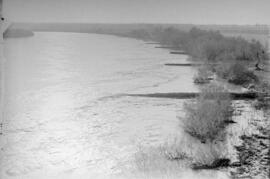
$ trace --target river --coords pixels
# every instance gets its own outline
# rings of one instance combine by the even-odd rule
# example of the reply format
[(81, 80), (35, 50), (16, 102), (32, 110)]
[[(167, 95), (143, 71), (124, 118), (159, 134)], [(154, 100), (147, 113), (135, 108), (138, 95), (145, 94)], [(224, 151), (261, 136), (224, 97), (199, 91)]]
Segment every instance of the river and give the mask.
[(189, 67), (166, 67), (163, 63), (186, 62), (188, 56), (170, 54), (167, 49), (154, 48), (154, 46), (138, 40), (106, 35), (71, 33), (36, 32), (34, 36), (29, 38), (9, 39), (5, 40), (5, 47), (4, 51), (6, 59), (5, 68), (5, 83), (3, 135), (4, 146), (1, 153), (2, 157), (1, 168), (1, 178), (74, 178), (91, 178), (91, 176), (99, 176), (105, 179), (113, 174), (122, 173), (118, 163), (129, 163), (138, 145), (157, 146), (165, 142), (168, 137), (179, 130), (178, 117), (183, 115), (181, 100), (121, 96), (125, 93), (184, 92), (199, 91), (193, 83), (193, 76), (196, 70)]

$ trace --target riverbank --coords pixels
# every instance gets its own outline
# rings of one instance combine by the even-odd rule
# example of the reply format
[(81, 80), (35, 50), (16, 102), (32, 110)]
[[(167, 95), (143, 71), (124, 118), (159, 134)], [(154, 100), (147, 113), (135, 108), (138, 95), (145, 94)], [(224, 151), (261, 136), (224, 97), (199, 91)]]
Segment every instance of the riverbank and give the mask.
[[(243, 127), (240, 121), (234, 120), (232, 121), (237, 124), (229, 124), (232, 125), (237, 125), (242, 126), (232, 131), (227, 135), (232, 135), (239, 142), (234, 142), (234, 144), (230, 145), (229, 148), (233, 148), (229, 153), (228, 157), (234, 153), (237, 159), (230, 158), (227, 160), (233, 162), (228, 162), (222, 167), (227, 167), (229, 172), (231, 176), (236, 178), (243, 177), (257, 178), (258, 177), (265, 178), (269, 177), (269, 170), (266, 166), (270, 164), (269, 155), (269, 126), (269, 113), (265, 113), (262, 109), (255, 109), (253, 105), (256, 101), (252, 102), (248, 101), (249, 106), (246, 112), (251, 114), (256, 111), (257, 116), (252, 116), (253, 118), (247, 117), (245, 122), (247, 127), (246, 130), (250, 130), (250, 134), (242, 133), (241, 135), (238, 131)], [(237, 78), (232, 80), (232, 77), (224, 77), (229, 79), (228, 82), (247, 88), (248, 86), (249, 90), (255, 89), (260, 92), (261, 90), (261, 84), (265, 79), (266, 74), (251, 70), (242, 68), (237, 63), (238, 67), (230, 66), (229, 69), (234, 68), (238, 69), (233, 72), (233, 78)], [(136, 96), (149, 97), (170, 97), (175, 98), (178, 94), (164, 94), (152, 93), (154, 94), (142, 95), (138, 95)], [(170, 66), (203, 66), (192, 62), (189, 64), (164, 64)], [(215, 166), (212, 168), (212, 166), (207, 164), (198, 168), (203, 169), (208, 169), (218, 168), (221, 166)], [(242, 65), (250, 66), (251, 62), (242, 62)], [(235, 105), (234, 108), (235, 112), (239, 110), (239, 106)], [(245, 82), (241, 80), (248, 77), (249, 75), (250, 79)], [(265, 62), (268, 62), (270, 56), (266, 55)], [(264, 56), (265, 49), (262, 48), (261, 50)], [(177, 47), (168, 48), (168, 49), (175, 50)], [(215, 73), (221, 73), (215, 69)], [(264, 99), (268, 99), (268, 97), (261, 97)], [(244, 105), (245, 101), (239, 103)], [(259, 76), (261, 80), (257, 81), (258, 77)], [(257, 99), (260, 97), (258, 96), (253, 99)], [(265, 107), (268, 111), (269, 106)], [(264, 66), (265, 70), (268, 66)], [(253, 84), (254, 88), (250, 88)], [(179, 50), (183, 50), (180, 47)], [(246, 58), (244, 54), (243, 58)], [(266, 94), (270, 94), (267, 91)], [(244, 116), (241, 113), (240, 116)], [(215, 66), (220, 65), (216, 64)], [(254, 56), (255, 54), (250, 56)], [(267, 116), (261, 115), (263, 114)]]
[(235, 140), (232, 144), (235, 155), (235, 166), (230, 167), (229, 171), (234, 178), (269, 178), (269, 167), (270, 161), (269, 154), (270, 142), (269, 135), (270, 137), (269, 128), (270, 124), (269, 119), (269, 112), (254, 109), (253, 102), (242, 102), (240, 103), (235, 103), (234, 107), (239, 113), (234, 120), (238, 123), (230, 128), (230, 133), (233, 135), (237, 134), (232, 141)]
[[(250, 113), (252, 117), (248, 122), (248, 127), (247, 132), (243, 133), (240, 137), (240, 141), (241, 143), (235, 146), (237, 153), (239, 165), (231, 170), (232, 175), (236, 177), (265, 178), (270, 178), (270, 171), (269, 167), (270, 163), (270, 128), (270, 102), (269, 98), (258, 98), (257, 100), (253, 101), (249, 104), (252, 110)], [(260, 86), (258, 90), (265, 91), (269, 94), (269, 72), (267, 71), (259, 71), (255, 73), (258, 75), (262, 81), (266, 81), (265, 86)], [(269, 65), (266, 65), (264, 69), (269, 69)]]
[[(221, 147), (214, 150), (220, 150), (224, 152), (222, 156), (227, 162), (223, 164), (217, 164), (216, 162), (222, 159), (218, 154), (214, 154), (214, 156), (207, 152), (208, 144), (202, 144), (193, 139), (189, 138), (185, 140), (181, 140), (183, 133), (176, 137), (175, 141), (171, 144), (165, 144), (165, 147), (161, 145), (161, 148), (143, 149), (139, 153), (140, 158), (135, 160), (139, 160), (139, 168), (142, 167), (147, 176), (155, 174), (155, 170), (162, 176), (164, 176), (171, 178), (177, 178), (177, 176), (181, 176), (181, 172), (176, 172), (176, 170), (169, 170), (165, 169), (167, 165), (173, 168), (184, 168), (188, 166), (188, 169), (193, 168), (197, 170), (205, 171), (209, 173), (219, 172), (224, 173), (223, 177), (236, 178), (268, 178), (269, 174), (269, 138), (269, 112), (267, 113), (261, 109), (256, 109), (253, 104), (257, 102), (253, 100), (237, 100), (232, 103), (233, 111), (232, 120), (227, 125), (225, 142)], [(198, 160), (207, 160), (206, 164), (197, 163), (196, 158), (201, 158)], [(200, 152), (205, 153), (202, 155), (192, 148), (200, 148)], [(167, 171), (168, 175), (159, 172), (163, 170)], [(150, 97), (145, 94), (140, 97)], [(164, 167), (161, 163), (166, 163)], [(218, 178), (223, 178), (220, 176), (215, 176)], [(157, 160), (156, 163), (151, 160)], [(195, 163), (191, 162), (195, 159)], [(197, 177), (193, 175), (193, 179)], [(207, 175), (203, 177), (207, 178)], [(151, 152), (155, 151), (154, 154)], [(196, 167), (194, 168), (194, 163)]]

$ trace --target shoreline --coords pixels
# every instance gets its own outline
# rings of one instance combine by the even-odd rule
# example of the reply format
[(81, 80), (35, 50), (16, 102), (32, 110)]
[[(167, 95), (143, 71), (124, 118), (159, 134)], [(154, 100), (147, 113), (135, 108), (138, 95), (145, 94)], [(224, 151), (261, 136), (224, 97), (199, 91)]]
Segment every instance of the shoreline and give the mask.
[[(251, 101), (244, 100), (243, 102), (247, 102), (251, 105), (250, 110), (262, 111), (264, 115), (259, 117), (259, 119), (251, 122), (248, 126), (250, 128), (256, 128), (250, 135), (243, 134), (236, 136), (241, 141), (241, 145), (237, 144), (232, 145), (231, 147), (234, 148), (231, 152), (236, 156), (237, 160), (232, 163), (233, 164), (227, 166), (228, 171), (232, 177), (259, 177), (269, 177), (270, 173), (270, 169), (266, 166), (270, 165), (270, 131), (269, 129), (270, 125), (268, 118), (270, 117), (270, 112), (254, 109), (253, 105), (258, 96), (254, 97)], [(198, 96), (198, 94), (165, 93), (153, 93), (151, 94), (134, 94), (134, 96), (145, 97), (169, 98), (176, 99), (190, 98), (194, 98)], [(166, 66), (178, 66), (182, 67), (189, 66), (193, 67), (205, 65), (204, 64), (192, 63), (181, 64), (177, 63), (165, 63)], [(237, 125), (241, 125), (237, 119), (234, 119), (232, 124), (229, 124), (229, 126)], [(211, 166), (203, 168), (203, 166), (200, 170), (211, 170)], [(168, 48), (169, 50), (173, 50), (177, 47), (164, 47), (160, 46), (163, 48)], [(239, 110), (238, 106), (233, 106), (235, 111)], [(262, 72), (261, 76), (264, 77), (267, 72)], [(236, 114), (241, 116), (241, 111), (240, 114)], [(242, 86), (241, 84), (237, 86)], [(241, 127), (237, 129), (240, 130)], [(182, 54), (181, 52), (178, 54)]]

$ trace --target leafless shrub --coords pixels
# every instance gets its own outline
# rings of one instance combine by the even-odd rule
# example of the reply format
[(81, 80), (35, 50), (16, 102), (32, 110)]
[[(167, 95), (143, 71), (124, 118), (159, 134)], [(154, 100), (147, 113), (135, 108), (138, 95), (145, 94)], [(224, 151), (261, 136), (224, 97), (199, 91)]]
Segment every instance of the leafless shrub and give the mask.
[(254, 106), (256, 109), (269, 110), (270, 108), (270, 101), (269, 97), (266, 96), (270, 94), (270, 86), (269, 82), (265, 81), (262, 81), (260, 84), (255, 87), (255, 89), (258, 93), (259, 95), (255, 102), (254, 101)]
[(215, 70), (218, 76), (222, 78), (227, 80), (229, 82), (238, 85), (242, 85), (246, 86), (250, 84), (257, 83), (259, 80), (257, 76), (252, 72), (254, 71), (249, 70), (247, 66), (243, 63), (237, 62), (234, 62), (225, 64), (218, 65), (215, 69)]
[(187, 103), (184, 106), (186, 113), (185, 119), (183, 121), (183, 125), (185, 132), (198, 139), (204, 143), (208, 141), (212, 142), (218, 139), (223, 139), (225, 132), (225, 126), (226, 121), (230, 120), (232, 114), (232, 110), (230, 97), (226, 90), (220, 86), (214, 85), (210, 85), (203, 90), (201, 95), (195, 102)]
[(211, 73), (209, 69), (205, 66), (203, 66), (199, 68), (197, 74), (194, 76), (193, 81), (194, 79), (194, 83), (204, 84), (205, 83), (209, 83), (210, 81)]

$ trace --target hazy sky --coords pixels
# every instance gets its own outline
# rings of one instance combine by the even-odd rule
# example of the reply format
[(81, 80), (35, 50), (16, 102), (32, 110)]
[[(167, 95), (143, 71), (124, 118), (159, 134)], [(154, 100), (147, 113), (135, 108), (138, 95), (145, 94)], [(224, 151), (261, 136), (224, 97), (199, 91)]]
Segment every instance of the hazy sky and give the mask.
[(43, 22), (74, 22), (127, 23), (182, 23), (209, 24), (270, 24), (270, 0), (4, 0), (4, 13), (6, 17), (12, 21)]

